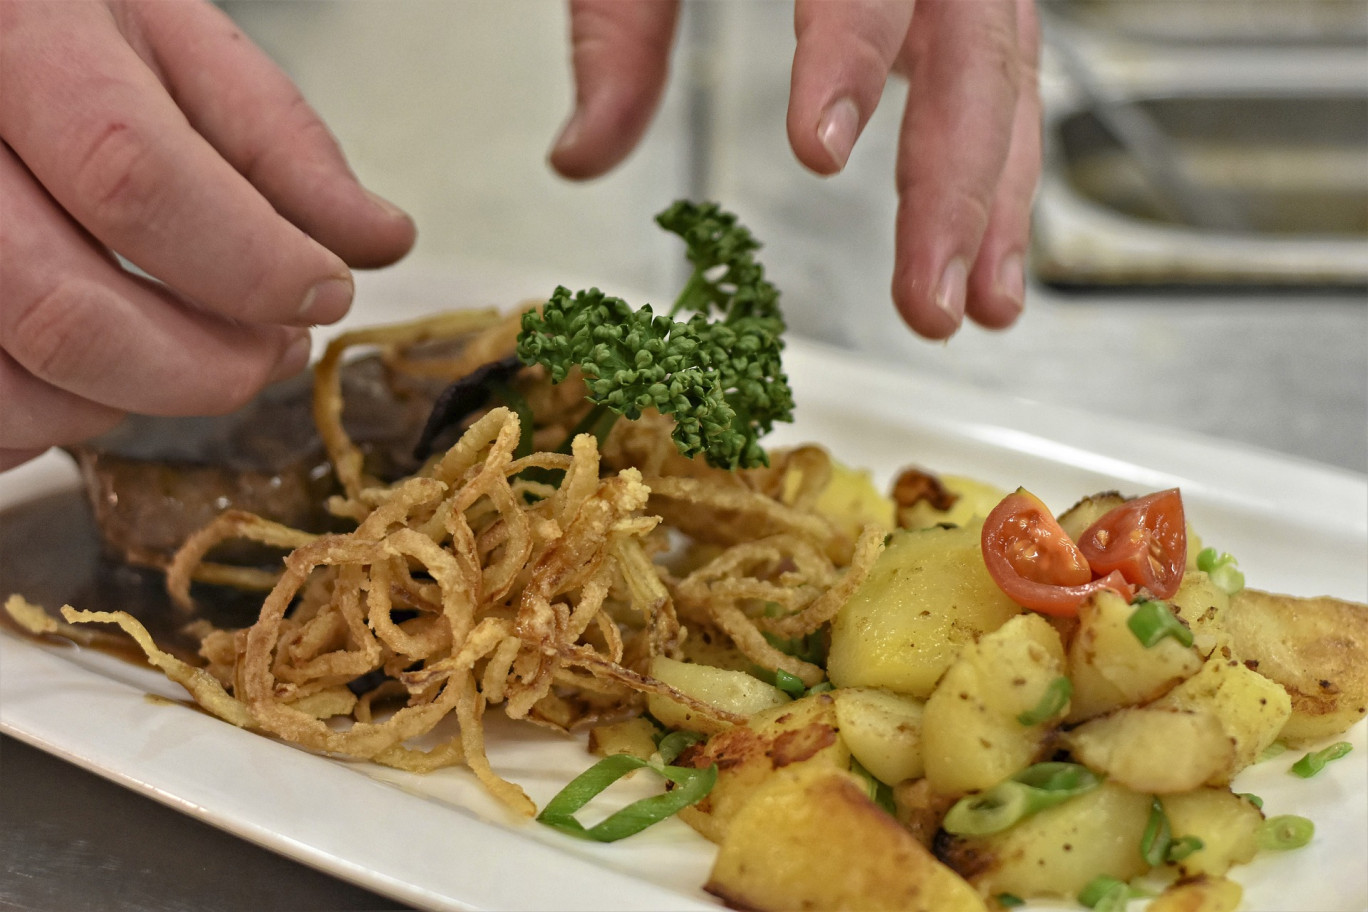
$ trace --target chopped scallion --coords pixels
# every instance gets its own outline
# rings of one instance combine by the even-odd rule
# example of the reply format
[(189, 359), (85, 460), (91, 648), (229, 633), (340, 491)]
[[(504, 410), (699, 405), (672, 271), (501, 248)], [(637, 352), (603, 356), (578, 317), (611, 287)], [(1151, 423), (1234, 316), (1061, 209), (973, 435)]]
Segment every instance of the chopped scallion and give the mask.
[(1259, 848), (1266, 850), (1288, 850), (1302, 847), (1308, 844), (1314, 835), (1314, 823), (1310, 819), (1296, 815), (1281, 815), (1266, 819), (1259, 830)]
[(1175, 840), (1169, 846), (1166, 860), (1170, 862), (1177, 862), (1204, 848), (1204, 841), (1194, 836), (1185, 836)]
[(1003, 908), (1013, 908), (1025, 905), (1025, 901), (1020, 897), (1010, 893), (1000, 893), (994, 897), (998, 905)]
[(1072, 682), (1067, 676), (1058, 676), (1050, 682), (1040, 700), (1034, 708), (1018, 715), (1017, 720), (1023, 726), (1034, 726), (1055, 718), (1065, 710), (1072, 696)]
[(1323, 770), (1327, 763), (1342, 758), (1352, 750), (1352, 745), (1347, 742), (1338, 742), (1321, 750), (1308, 753), (1290, 767), (1290, 772), (1302, 778), (1310, 778)]
[(1257, 808), (1262, 809), (1264, 805), (1263, 799), (1259, 796), (1253, 793), (1238, 793), (1238, 797), (1242, 798)]
[[(612, 842), (634, 834), (669, 817), (706, 796), (716, 782), (718, 769), (714, 765), (702, 770), (649, 762), (625, 753), (604, 758), (566, 785), (546, 806), (538, 816), (538, 821), (573, 836), (600, 842)], [(630, 803), (593, 826), (585, 827), (573, 816), (587, 803), (627, 773), (647, 767), (675, 784), (675, 789)]]
[(1237, 560), (1228, 553), (1218, 553), (1214, 547), (1206, 547), (1199, 553), (1196, 561), (1198, 569), (1206, 573), (1213, 583), (1228, 594), (1233, 594), (1243, 589), (1245, 581), (1244, 576), (1237, 568)]
[(1100, 777), (1082, 765), (1060, 762), (1048, 762), (1034, 765), (984, 792), (963, 797), (952, 806), (944, 819), (942, 826), (949, 833), (969, 836), (984, 835), (1001, 831), (1038, 812), (1089, 791), (1101, 783)]
[(776, 669), (774, 673), (774, 684), (780, 690), (796, 698), (803, 696), (807, 689), (805, 684), (799, 677), (781, 669)]
[(1167, 637), (1171, 637), (1184, 646), (1191, 646), (1193, 642), (1193, 634), (1188, 627), (1175, 617), (1166, 603), (1155, 598), (1139, 602), (1128, 619), (1128, 627), (1141, 643), (1148, 648), (1154, 646)]
[(1098, 912), (1120, 912), (1132, 897), (1132, 891), (1125, 882), (1108, 875), (1100, 875), (1088, 883), (1078, 895), (1079, 903)]
[(1152, 867), (1159, 866), (1167, 860), (1172, 842), (1171, 826), (1161, 803), (1157, 798), (1152, 798), (1150, 814), (1140, 844), (1140, 852), (1146, 863)]

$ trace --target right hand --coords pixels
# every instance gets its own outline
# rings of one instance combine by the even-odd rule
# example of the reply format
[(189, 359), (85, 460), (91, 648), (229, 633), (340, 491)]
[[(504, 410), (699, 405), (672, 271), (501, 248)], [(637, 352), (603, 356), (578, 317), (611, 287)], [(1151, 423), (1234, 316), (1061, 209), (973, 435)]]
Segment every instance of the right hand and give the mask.
[[(2, 0), (0, 9), (0, 200), (0, 471), (57, 446), (105, 432), (129, 412), (163, 415), (218, 414), (242, 405), (267, 383), (303, 369), (310, 353), (308, 326), (338, 321), (351, 306), (351, 268), (391, 264), (409, 250), (416, 234), (411, 219), (358, 184), (332, 135), (285, 75), (216, 8), (199, 0)], [(126, 270), (115, 253), (147, 275)]]

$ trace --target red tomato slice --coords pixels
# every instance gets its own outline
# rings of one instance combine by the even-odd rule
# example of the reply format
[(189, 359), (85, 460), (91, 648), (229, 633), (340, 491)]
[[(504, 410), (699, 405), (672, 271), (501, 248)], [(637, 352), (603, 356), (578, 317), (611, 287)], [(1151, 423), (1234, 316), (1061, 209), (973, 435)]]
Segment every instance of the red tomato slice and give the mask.
[(1118, 572), (1131, 584), (1146, 589), (1157, 598), (1169, 598), (1177, 591), (1185, 570), (1187, 555), (1185, 515), (1179, 490), (1174, 488), (1130, 500), (1105, 514), (1084, 532), (1079, 541), (1079, 549), (1097, 575)]
[(1076, 614), (1079, 606), (1094, 592), (1103, 588), (1114, 588), (1129, 601), (1133, 593), (1119, 574), (1108, 574), (1102, 579), (1094, 579), (1094, 570), (1080, 550), (1059, 525), (1053, 515), (1039, 499), (1022, 488), (999, 502), (985, 520), (981, 538), (983, 557), (989, 573), (1003, 593), (1021, 606), (1047, 614), (1066, 616)]

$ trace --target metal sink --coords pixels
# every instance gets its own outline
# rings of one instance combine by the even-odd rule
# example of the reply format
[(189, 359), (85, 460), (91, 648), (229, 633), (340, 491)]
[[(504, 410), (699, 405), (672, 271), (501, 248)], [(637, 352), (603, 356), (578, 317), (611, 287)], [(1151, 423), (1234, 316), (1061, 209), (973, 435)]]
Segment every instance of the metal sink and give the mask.
[[(1040, 281), (1059, 286), (1187, 285), (1368, 287), (1368, 48), (1342, 48), (1331, 54), (1280, 51), (1266, 47), (1141, 48), (1113, 43), (1090, 48), (1096, 77), (1077, 73), (1077, 50), (1062, 51), (1072, 60), (1046, 104), (1044, 173), (1035, 211), (1032, 265)], [(1119, 116), (1138, 121), (1152, 141), (1139, 144)]]

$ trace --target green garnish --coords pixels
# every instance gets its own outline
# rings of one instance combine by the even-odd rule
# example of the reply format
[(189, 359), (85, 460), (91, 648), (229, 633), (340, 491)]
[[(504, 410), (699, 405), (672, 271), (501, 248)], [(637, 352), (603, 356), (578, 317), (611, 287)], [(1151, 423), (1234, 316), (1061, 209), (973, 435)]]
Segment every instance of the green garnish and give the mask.
[(1197, 568), (1206, 573), (1216, 586), (1230, 595), (1243, 590), (1245, 581), (1243, 573), (1237, 569), (1237, 560), (1228, 553), (1218, 553), (1214, 547), (1205, 547), (1197, 556)]
[(1061, 762), (1047, 762), (1033, 765), (982, 793), (966, 796), (957, 801), (945, 816), (942, 827), (945, 831), (956, 835), (977, 836), (999, 832), (1040, 811), (1092, 790), (1101, 783), (1101, 778), (1083, 765)]
[(1109, 875), (1099, 875), (1087, 884), (1078, 895), (1079, 903), (1098, 912), (1120, 912), (1134, 896), (1140, 895), (1131, 889), (1127, 883)]
[(999, 893), (994, 898), (998, 905), (1004, 908), (1012, 908), (1025, 905), (1025, 900), (1011, 893)]
[[(694, 271), (668, 313), (656, 315), (648, 304), (637, 310), (595, 288), (574, 292), (558, 286), (540, 314), (533, 310), (524, 316), (516, 352), (525, 365), (542, 364), (557, 384), (577, 366), (585, 377), (595, 430), (607, 433), (597, 418), (609, 413), (635, 419), (648, 407), (675, 418), (675, 444), (685, 456), (704, 455), (710, 465), (726, 468), (766, 466), (769, 458), (758, 441), (778, 421), (792, 421), (793, 396), (781, 363), (783, 322), (778, 306), (778, 293), (753, 257), (760, 245), (736, 219), (715, 204), (678, 201), (656, 217), (657, 224), (684, 239)], [(685, 323), (674, 318), (682, 309), (695, 312)]]
[(1279, 756), (1289, 750), (1283, 742), (1275, 741), (1268, 745), (1260, 754), (1256, 762), (1263, 762)]
[(805, 683), (795, 675), (781, 669), (776, 669), (774, 673), (774, 685), (780, 690), (796, 698), (803, 696), (807, 690)]
[(1140, 844), (1140, 852), (1147, 864), (1153, 867), (1169, 862), (1179, 861), (1204, 847), (1203, 840), (1194, 836), (1186, 836), (1176, 839), (1172, 837), (1171, 825), (1161, 803), (1158, 798), (1152, 798), (1151, 810)]
[[(668, 766), (668, 760), (653, 762), (624, 753), (605, 757), (569, 783), (549, 802), (537, 817), (538, 821), (575, 837), (601, 842), (612, 842), (634, 834), (705, 798), (717, 780), (717, 765), (702, 769)], [(676, 785), (675, 789), (630, 803), (591, 827), (585, 827), (573, 816), (587, 803), (627, 773), (642, 768), (650, 769)], [(675, 757), (687, 744), (687, 738), (672, 744), (668, 735), (660, 744), (662, 759), (669, 748)]]
[(1290, 772), (1302, 778), (1309, 778), (1316, 775), (1323, 770), (1327, 763), (1342, 758), (1352, 750), (1352, 745), (1347, 742), (1338, 742), (1321, 750), (1308, 753), (1290, 767)]
[(1021, 725), (1029, 727), (1043, 723), (1056, 717), (1065, 710), (1072, 695), (1072, 682), (1067, 676), (1058, 676), (1050, 682), (1036, 707), (1017, 716), (1017, 720)]
[(1152, 798), (1150, 814), (1140, 844), (1140, 852), (1146, 863), (1153, 867), (1163, 864), (1167, 859), (1172, 840), (1170, 823), (1160, 801), (1156, 798)]
[(1193, 642), (1193, 635), (1190, 629), (1175, 617), (1166, 603), (1155, 599), (1148, 599), (1138, 603), (1128, 619), (1128, 627), (1141, 643), (1149, 649), (1167, 637), (1171, 637), (1184, 646), (1191, 646)]
[(1262, 809), (1264, 805), (1264, 802), (1262, 798), (1256, 794), (1252, 793), (1237, 793), (1238, 797), (1242, 798), (1258, 809)]
[(867, 794), (878, 806), (891, 815), (896, 813), (895, 805), (891, 786), (881, 781), (871, 773), (857, 760), (851, 757), (851, 771), (857, 775), (865, 784)]
[(1261, 826), (1258, 839), (1260, 848), (1266, 850), (1288, 850), (1302, 847), (1308, 844), (1314, 835), (1314, 823), (1308, 818), (1296, 815), (1281, 815), (1267, 819)]

